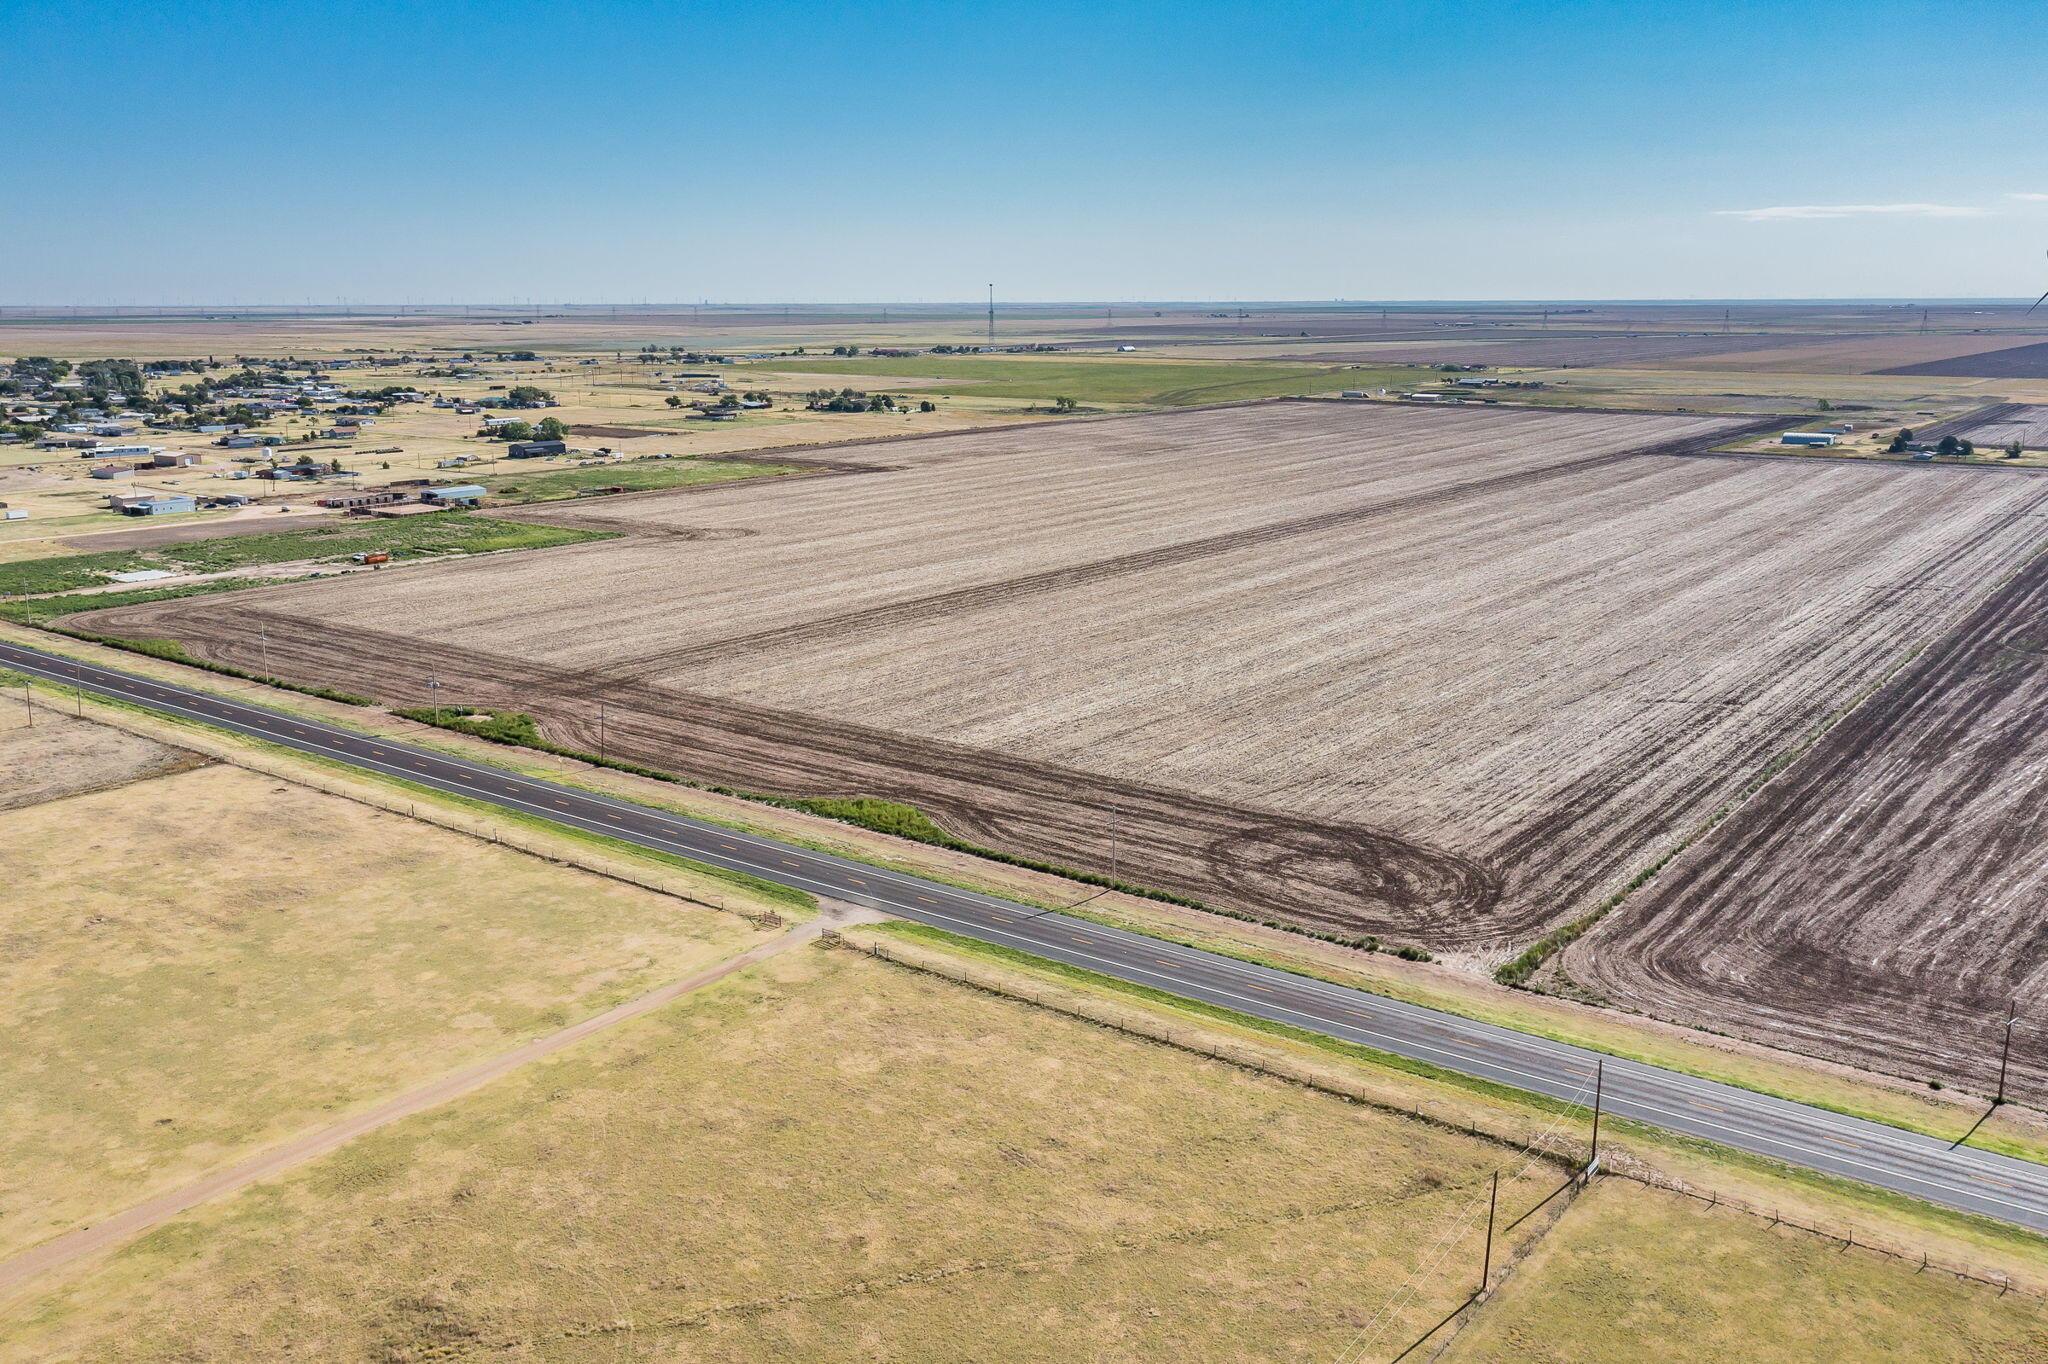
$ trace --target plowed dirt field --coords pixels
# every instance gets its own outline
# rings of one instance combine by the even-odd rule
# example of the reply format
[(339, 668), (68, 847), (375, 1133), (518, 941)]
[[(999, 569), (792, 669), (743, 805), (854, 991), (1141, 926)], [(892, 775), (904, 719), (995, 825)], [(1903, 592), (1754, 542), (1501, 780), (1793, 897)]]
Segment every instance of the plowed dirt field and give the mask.
[(1801, 736), (1951, 624), (2044, 539), (2048, 479), (1701, 456), (1746, 428), (1719, 418), (1286, 402), (942, 437), (842, 451), (871, 472), (605, 500), (611, 542), (97, 613), (78, 621), (108, 635), (178, 639), (203, 656), (255, 669), (261, 620), (273, 671), (413, 705), (438, 697), (532, 712), (554, 738), (593, 748), (602, 697), (609, 753), (755, 791), (892, 797), (920, 805), (961, 836), (1324, 930), (1373, 933), (1492, 956), (1604, 895), (1737, 794)]
[[(1864, 1065), (1985, 1088), (1995, 1082), (2008, 1003), (2035, 1014), (2048, 971), (2048, 690), (2048, 554), (2036, 559), (1680, 861), (1564, 958), (1571, 977), (1630, 1007)], [(2030, 1021), (2013, 1032), (2013, 1093), (2034, 1103), (2048, 1096), (2048, 1032)]]

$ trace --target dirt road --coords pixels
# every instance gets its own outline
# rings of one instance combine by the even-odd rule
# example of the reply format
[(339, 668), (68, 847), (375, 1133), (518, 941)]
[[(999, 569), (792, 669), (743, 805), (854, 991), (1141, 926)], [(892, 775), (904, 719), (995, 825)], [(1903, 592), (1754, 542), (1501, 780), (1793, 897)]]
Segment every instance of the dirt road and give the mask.
[(69, 1232), (0, 1263), (0, 1298), (13, 1293), (37, 1277), (87, 1255), (124, 1243), (183, 1213), (315, 1159), (360, 1136), (471, 1093), (521, 1067), (551, 1055), (593, 1035), (639, 1017), (761, 961), (815, 939), (836, 920), (829, 915), (792, 928), (742, 954), (502, 1054), (461, 1069), (318, 1131), (311, 1132), (120, 1212), (98, 1223)]

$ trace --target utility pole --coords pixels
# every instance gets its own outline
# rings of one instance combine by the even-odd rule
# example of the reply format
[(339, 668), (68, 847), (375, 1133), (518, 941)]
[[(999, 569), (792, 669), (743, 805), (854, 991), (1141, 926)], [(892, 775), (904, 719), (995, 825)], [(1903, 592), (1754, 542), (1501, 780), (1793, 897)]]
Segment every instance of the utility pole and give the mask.
[(261, 645), (264, 672), (267, 678), (275, 680), (276, 675), (271, 667), (267, 644), (267, 627), (259, 621), (259, 637)]
[(1486, 1292), (1490, 1277), (1490, 1267), (1498, 1193), (1498, 1170), (1492, 1174), (1488, 1222), (1482, 1271), (1477, 1294), (1482, 1297)]
[(598, 755), (600, 763), (605, 762), (605, 704), (601, 696), (598, 700)]
[(988, 341), (992, 346), (995, 341), (996, 334), (995, 327), (995, 306), (993, 296), (993, 286), (990, 282), (988, 290), (987, 331)]
[(2016, 1001), (2009, 1003), (2009, 1013), (2005, 1030), (1997, 1089), (1993, 1104), (1994, 1108), (2006, 1102), (2005, 1096), (2011, 1041), (2016, 1021)]
[(1588, 1173), (1594, 1170), (1598, 1162), (1598, 1152), (1599, 1132), (1604, 1086), (1604, 1061), (1598, 1061), (1596, 1065), (1596, 1093), (1593, 1117), (1591, 1154), (1587, 1166)]
[(435, 722), (438, 726), (444, 722), (438, 697), (439, 683), (436, 675), (430, 673), (429, 688), (435, 714)]
[(32, 727), (34, 722), (33, 717), (33, 708), (31, 688), (30, 682), (25, 678), (23, 682), (25, 711), (27, 717), (26, 722), (28, 726)]
[(74, 659), (75, 700), (77, 709), (76, 714), (82, 718), (82, 665)]

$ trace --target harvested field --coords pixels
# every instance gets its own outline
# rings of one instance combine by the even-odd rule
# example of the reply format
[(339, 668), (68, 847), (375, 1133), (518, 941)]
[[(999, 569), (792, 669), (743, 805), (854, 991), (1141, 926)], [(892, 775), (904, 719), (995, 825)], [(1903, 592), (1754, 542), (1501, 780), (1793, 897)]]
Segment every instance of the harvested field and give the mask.
[(1984, 449), (2003, 447), (2016, 440), (2026, 449), (2048, 449), (2048, 405), (2000, 404), (1979, 414), (1973, 414), (1968, 424), (1955, 427), (1955, 434), (1967, 436)]
[[(1660, 878), (1565, 956), (1571, 977), (1626, 1006), (1896, 1073), (1986, 1088), (1995, 1082), (2008, 1001), (2037, 999), (2048, 982), (2048, 924), (2040, 913), (2048, 882), (2048, 638), (2048, 554), (2036, 559)], [(2014, 1093), (2036, 1104), (2048, 1098), (2048, 1033), (2032, 1025), (2014, 1031)]]
[[(1497, 951), (1607, 892), (1733, 797), (1753, 774), (1915, 644), (1934, 636), (2043, 538), (2048, 482), (1887, 468), (1687, 457), (1746, 428), (1717, 418), (1290, 403), (949, 437), (885, 447), (892, 467), (853, 477), (612, 500), (602, 510), (622, 539), (505, 560), (92, 613), (78, 623), (113, 635), (176, 638), (206, 657), (250, 667), (254, 622), (265, 624), (274, 671), (420, 705), (431, 672), (446, 699), (533, 712), (559, 740), (594, 748), (596, 697), (605, 698), (611, 752), (755, 791), (888, 797), (922, 806), (960, 836), (1060, 862), (1081, 864), (1248, 912), (1331, 931), (1385, 933), (1442, 947)], [(676, 526), (755, 533), (677, 540)]]
[(2048, 341), (2016, 345), (1885, 369), (1877, 372), (1900, 375), (1993, 378), (1998, 379), (2048, 379)]
[(2048, 1308), (2037, 1298), (1970, 1283), (1796, 1230), (1775, 1227), (1751, 1215), (1617, 1179), (1605, 1179), (1583, 1195), (1475, 1317), (1443, 1357), (1447, 1364), (1721, 1364), (1804, 1364), (1824, 1360), (1903, 1364), (2048, 1364)]
[(0, 1260), (414, 1085), (582, 1018), (749, 947), (762, 936), (739, 919), (239, 768), (222, 764), (0, 814), (5, 889), (0, 901)]
[(0, 696), (0, 810), (12, 809), (119, 786), (204, 765), (206, 758), (121, 730), (68, 716), (44, 703), (35, 706), (32, 716), (17, 691), (12, 697)]
[[(0, 1324), (0, 1360), (268, 1359), (613, 1361), (618, 1360), (1330, 1360), (1442, 1239), (1458, 1265), (1477, 1264), (1490, 1174), (1501, 1169), (1501, 1209), (1528, 1209), (1558, 1177), (1517, 1152), (839, 950), (802, 949), (764, 963), (448, 1106), (389, 1127), (270, 1185), (198, 1210), (13, 1308)], [(1392, 1314), (1384, 1335), (1417, 1334), (1467, 1291), (1462, 1278), (1428, 1277)], [(1501, 1255), (1541, 1219), (1495, 1245)]]
[(1972, 374), (1974, 369), (1937, 369), (1928, 367), (1989, 361), (2011, 347), (2024, 347), (2029, 339), (2023, 336), (2001, 337), (1987, 334), (1893, 333), (1868, 335), (1811, 335), (1768, 343), (1656, 360), (1650, 367), (1664, 369), (1779, 372), (1816, 375), (1923, 374)]

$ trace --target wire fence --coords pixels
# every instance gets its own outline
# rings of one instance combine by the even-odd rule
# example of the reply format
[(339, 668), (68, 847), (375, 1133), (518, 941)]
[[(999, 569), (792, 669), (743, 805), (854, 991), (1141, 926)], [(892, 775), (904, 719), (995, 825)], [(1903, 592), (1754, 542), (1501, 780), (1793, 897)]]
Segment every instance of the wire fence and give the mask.
[(1841, 1230), (1784, 1216), (1781, 1210), (1769, 1208), (1714, 1190), (1704, 1190), (1641, 1166), (1619, 1164), (1603, 1167), (1603, 1172), (1768, 1222), (1771, 1227), (1781, 1227), (1838, 1244), (1843, 1252), (1860, 1249), (1915, 1268), (1916, 1273), (1938, 1273), (1951, 1276), (1959, 1281), (1997, 1290), (2000, 1296), (2010, 1293), (2036, 1298), (2048, 1298), (2041, 1286), (2015, 1283), (2008, 1274), (1982, 1267), (1939, 1262), (1923, 1249), (1917, 1253), (1852, 1230)]
[[(1349, 1345), (1336, 1358), (1335, 1364), (1354, 1364), (1365, 1359), (1401, 1314), (1411, 1306), (1425, 1283), (1438, 1275), (1446, 1258), (1471, 1227), (1483, 1221), (1487, 1227), (1490, 1257), (1494, 1210), (1490, 1205), (1483, 1220), (1476, 1209), (1464, 1217), (1454, 1219), (1410, 1274), (1384, 1302)], [(1525, 1177), (1538, 1166), (1557, 1159), (1550, 1146), (1566, 1123), (1591, 1116), (1592, 1110), (1583, 1102), (1592, 1086), (1581, 1086), (1548, 1126), (1522, 1146), (1523, 1164), (1507, 1177), (1511, 1186)], [(1393, 1360), (1404, 1360), (1445, 1327), (1486, 1296), (1492, 1279), (1489, 1265), (1482, 1269), (1482, 1280), (1470, 1295), (1411, 1341)], [(1503, 1233), (1513, 1230), (1568, 1189), (1581, 1185), (1590, 1169), (1591, 1161), (1575, 1167), (1563, 1182), (1504, 1228)]]

